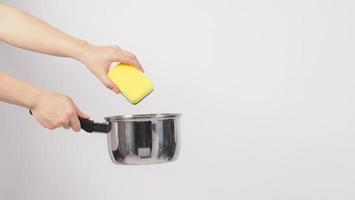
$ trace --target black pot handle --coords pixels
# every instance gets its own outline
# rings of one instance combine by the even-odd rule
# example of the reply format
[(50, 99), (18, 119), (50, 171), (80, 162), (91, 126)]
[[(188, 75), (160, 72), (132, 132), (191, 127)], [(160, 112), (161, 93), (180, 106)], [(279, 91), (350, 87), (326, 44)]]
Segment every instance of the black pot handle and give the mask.
[(96, 132), (106, 133), (110, 132), (111, 128), (111, 124), (109, 122), (103, 123), (97, 123), (92, 120), (79, 118), (80, 124), (81, 124), (81, 128), (85, 131), (89, 133)]
[[(80, 124), (82, 129), (87, 132), (90, 133), (94, 132), (109, 133), (111, 130), (111, 124), (109, 122), (103, 123), (97, 123), (92, 120), (87, 119), (83, 119), (79, 117)], [(32, 112), (30, 109), (29, 111), (32, 116)]]

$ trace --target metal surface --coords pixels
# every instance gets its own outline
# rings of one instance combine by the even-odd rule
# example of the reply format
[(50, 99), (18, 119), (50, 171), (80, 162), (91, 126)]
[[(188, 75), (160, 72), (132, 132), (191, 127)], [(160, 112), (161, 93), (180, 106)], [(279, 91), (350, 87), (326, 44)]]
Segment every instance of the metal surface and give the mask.
[(180, 114), (144, 114), (142, 115), (127, 115), (115, 116), (104, 118), (111, 124), (111, 130), (108, 134), (108, 140), (109, 152), (112, 160), (117, 164), (151, 164), (168, 162), (176, 159), (178, 155), (180, 147), (180, 133), (179, 126)]
[(146, 114), (128, 115), (120, 115), (107, 117), (105, 118), (106, 120), (111, 122), (118, 121), (146, 121), (162, 119), (174, 119), (181, 116), (181, 114), (171, 113), (159, 113), (157, 114)]

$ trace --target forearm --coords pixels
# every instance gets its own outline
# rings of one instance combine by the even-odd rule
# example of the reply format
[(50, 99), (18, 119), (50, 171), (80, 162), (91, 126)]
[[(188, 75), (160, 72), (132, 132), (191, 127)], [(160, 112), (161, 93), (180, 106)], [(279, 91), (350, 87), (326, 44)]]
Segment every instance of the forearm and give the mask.
[(6, 102), (12, 104), (18, 105), (24, 107), (31, 109), (35, 101), (39, 94), (44, 90), (35, 86), (25, 82), (17, 79), (5, 73), (0, 71), (0, 101)]
[(80, 60), (84, 53), (85, 49), (88, 44), (87, 42), (71, 36), (51, 26), (45, 22), (26, 13), (18, 10), (12, 7), (0, 4), (0, 40), (15, 46), (26, 49), (38, 52), (57, 56), (74, 58)]
[(81, 62), (108, 88), (117, 93), (119, 92), (118, 87), (111, 81), (107, 75), (111, 65), (113, 62), (117, 62), (129, 64), (143, 71), (142, 67), (135, 55), (115, 45), (92, 45), (85, 41), (71, 36), (51, 26), (45, 22), (26, 13), (0, 3), (0, 41), (2, 41), (21, 48), (52, 55), (73, 58)]

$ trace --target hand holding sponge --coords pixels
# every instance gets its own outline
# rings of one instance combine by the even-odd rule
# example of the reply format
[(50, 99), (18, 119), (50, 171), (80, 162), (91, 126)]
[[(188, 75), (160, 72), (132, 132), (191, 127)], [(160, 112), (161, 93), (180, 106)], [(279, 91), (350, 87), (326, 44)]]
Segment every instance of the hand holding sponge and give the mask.
[(136, 68), (132, 66), (125, 64), (121, 63), (114, 67), (109, 71), (108, 76), (116, 85), (120, 90), (120, 91), (127, 99), (130, 103), (135, 104), (139, 103), (143, 99), (149, 94), (153, 91), (153, 84), (151, 80), (142, 72)]

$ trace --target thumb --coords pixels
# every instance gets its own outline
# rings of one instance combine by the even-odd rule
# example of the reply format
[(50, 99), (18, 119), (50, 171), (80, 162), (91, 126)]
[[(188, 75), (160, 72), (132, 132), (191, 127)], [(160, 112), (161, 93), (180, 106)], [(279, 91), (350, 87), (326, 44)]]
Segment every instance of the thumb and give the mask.
[(119, 93), (119, 88), (114, 84), (112, 80), (111, 81), (106, 73), (102, 73), (99, 78), (106, 87), (111, 90), (115, 92), (115, 93)]
[(74, 108), (76, 113), (79, 118), (85, 119), (89, 119), (91, 117), (89, 115), (83, 112), (74, 104)]

